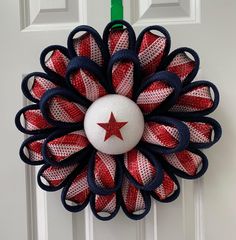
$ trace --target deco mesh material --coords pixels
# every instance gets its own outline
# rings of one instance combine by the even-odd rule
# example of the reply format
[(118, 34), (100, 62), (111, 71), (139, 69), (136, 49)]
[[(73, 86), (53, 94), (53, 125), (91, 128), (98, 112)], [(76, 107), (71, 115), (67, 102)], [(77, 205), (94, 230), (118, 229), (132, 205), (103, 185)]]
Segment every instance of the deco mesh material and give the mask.
[[(130, 24), (124, 21), (113, 21), (106, 26), (102, 38), (96, 30), (88, 26), (79, 26), (70, 33), (66, 47), (55, 45), (50, 46), (43, 50), (40, 60), (44, 72), (34, 72), (26, 76), (22, 83), (22, 90), (24, 94), (32, 103), (19, 111), (16, 116), (16, 125), (20, 131), (29, 135), (20, 148), (20, 157), (27, 164), (42, 166), (38, 173), (38, 183), (41, 188), (47, 191), (54, 191), (62, 189), (61, 200), (66, 209), (73, 212), (81, 211), (89, 204), (95, 216), (100, 219), (105, 220), (113, 218), (121, 208), (130, 219), (141, 219), (150, 211), (152, 197), (160, 202), (169, 202), (175, 200), (180, 192), (180, 186), (176, 176), (188, 179), (194, 179), (203, 175), (207, 169), (208, 163), (207, 158), (200, 149), (209, 148), (219, 140), (221, 135), (221, 127), (215, 120), (206, 116), (215, 110), (219, 101), (219, 94), (216, 87), (211, 82), (203, 80), (193, 81), (199, 69), (199, 58), (196, 52), (189, 48), (178, 48), (170, 53), (170, 36), (165, 28), (158, 26), (151, 26), (143, 30), (137, 38)], [(119, 94), (127, 97), (135, 101), (143, 113), (145, 121), (145, 127), (142, 138), (137, 146), (127, 153), (116, 156), (103, 153), (96, 150), (87, 139), (83, 127), (83, 122), (86, 111), (92, 102), (108, 94)], [(118, 24), (122, 24), (124, 28), (112, 28)]]

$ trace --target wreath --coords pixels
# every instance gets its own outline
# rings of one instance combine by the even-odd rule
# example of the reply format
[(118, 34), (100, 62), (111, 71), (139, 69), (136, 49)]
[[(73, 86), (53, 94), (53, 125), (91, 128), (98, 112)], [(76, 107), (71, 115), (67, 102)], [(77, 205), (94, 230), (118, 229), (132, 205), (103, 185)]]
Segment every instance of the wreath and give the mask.
[(39, 186), (46, 191), (54, 191), (62, 189), (61, 201), (66, 209), (73, 212), (81, 211), (89, 203), (95, 216), (102, 220), (108, 220), (114, 217), (121, 207), (126, 215), (132, 219), (141, 219), (149, 212), (151, 205), (151, 197), (161, 202), (169, 202), (175, 200), (180, 192), (180, 186), (176, 177), (194, 179), (203, 175), (208, 167), (207, 157), (198, 149), (209, 148), (219, 140), (221, 135), (221, 128), (218, 122), (206, 116), (215, 110), (219, 102), (219, 94), (215, 85), (207, 81), (193, 81), (199, 69), (199, 58), (196, 52), (189, 48), (179, 48), (170, 53), (170, 36), (166, 29), (160, 26), (151, 26), (144, 29), (136, 39), (134, 31), (130, 24), (122, 20), (115, 20), (106, 25), (102, 38), (91, 26), (78, 26), (68, 35), (67, 48), (57, 45), (48, 46), (41, 54), (40, 62), (45, 73), (35, 71), (23, 78), (22, 89), (24, 96), (34, 103), (25, 107), (17, 113), (15, 121), (18, 129), (25, 134), (33, 135), (25, 140), (20, 148), (20, 157), (26, 163), (32, 165), (41, 165), (37, 178)]

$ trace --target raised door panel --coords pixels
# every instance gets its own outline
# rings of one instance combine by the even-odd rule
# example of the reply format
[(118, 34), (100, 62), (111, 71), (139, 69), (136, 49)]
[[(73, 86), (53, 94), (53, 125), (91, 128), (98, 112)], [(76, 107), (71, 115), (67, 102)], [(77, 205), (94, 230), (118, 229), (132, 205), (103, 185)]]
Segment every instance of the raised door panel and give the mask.
[(144, 26), (156, 24), (174, 24), (174, 25), (178, 24), (195, 23), (199, 23), (200, 19), (200, 0), (130, 0), (132, 1), (125, 0), (124, 2), (128, 8), (126, 8), (127, 12), (126, 12), (130, 19), (131, 23), (135, 26)]
[(86, 21), (87, 2), (84, 0), (21, 0), (20, 3), (20, 13), (21, 31), (34, 31), (57, 30), (70, 29), (77, 25)]

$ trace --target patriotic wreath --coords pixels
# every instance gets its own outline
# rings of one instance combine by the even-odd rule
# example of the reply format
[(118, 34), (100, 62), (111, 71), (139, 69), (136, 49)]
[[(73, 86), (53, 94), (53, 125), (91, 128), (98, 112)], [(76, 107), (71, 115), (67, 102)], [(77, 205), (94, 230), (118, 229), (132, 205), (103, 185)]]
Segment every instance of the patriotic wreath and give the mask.
[(67, 48), (56, 45), (50, 46), (43, 50), (40, 61), (45, 73), (34, 72), (23, 78), (22, 89), (25, 96), (34, 103), (25, 107), (18, 112), (15, 119), (17, 128), (24, 133), (32, 135), (24, 141), (20, 149), (20, 157), (25, 163), (33, 165), (42, 165), (37, 177), (39, 186), (46, 191), (55, 191), (62, 188), (61, 200), (66, 209), (73, 212), (81, 211), (89, 203), (94, 214), (98, 219), (107, 220), (113, 218), (121, 207), (127, 216), (132, 219), (141, 219), (149, 212), (151, 205), (151, 196), (161, 202), (175, 201), (181, 190), (176, 176), (188, 179), (194, 179), (203, 175), (208, 167), (207, 157), (198, 149), (210, 147), (218, 141), (221, 135), (221, 128), (218, 122), (211, 118), (205, 116), (215, 110), (219, 102), (219, 94), (215, 85), (207, 81), (192, 81), (199, 70), (199, 58), (196, 52), (189, 48), (179, 48), (170, 53), (170, 35), (162, 26), (150, 26), (143, 30), (136, 40), (135, 33), (129, 23), (122, 20), (111, 22), (107, 25), (101, 38), (94, 28), (87, 26), (78, 26), (69, 35)]

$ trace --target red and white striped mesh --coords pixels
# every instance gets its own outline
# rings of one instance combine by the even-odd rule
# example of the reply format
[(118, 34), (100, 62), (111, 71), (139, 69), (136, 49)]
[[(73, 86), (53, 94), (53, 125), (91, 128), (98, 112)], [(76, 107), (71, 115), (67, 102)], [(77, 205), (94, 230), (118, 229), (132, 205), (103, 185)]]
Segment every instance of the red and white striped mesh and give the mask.
[(188, 126), (190, 133), (190, 141), (196, 143), (206, 143), (211, 142), (212, 138), (213, 128), (211, 124), (202, 122), (183, 122)]
[(195, 67), (195, 61), (194, 61), (188, 57), (186, 53), (182, 52), (182, 53), (177, 54), (172, 60), (168, 66), (166, 70), (170, 72), (175, 73), (180, 79), (182, 83), (186, 78), (192, 71)]
[(104, 88), (99, 82), (94, 75), (89, 72), (88, 71), (83, 69), (79, 69), (79, 70), (72, 74), (70, 78), (70, 81), (75, 90), (79, 92), (81, 95), (85, 97), (91, 101), (94, 101), (99, 98), (107, 94), (105, 89)]
[(134, 80), (134, 64), (130, 61), (121, 61), (116, 63), (115, 63), (112, 68), (112, 81), (113, 87), (116, 93), (130, 98), (132, 97)]
[(194, 88), (180, 96), (177, 101), (175, 105), (170, 109), (170, 111), (177, 112), (192, 112), (205, 110), (210, 109), (213, 105), (213, 101), (211, 96), (210, 89), (208, 86), (201, 85), (201, 86), (194, 87)]
[(62, 53), (58, 50), (54, 50), (51, 55), (45, 63), (46, 66), (54, 72), (55, 72), (61, 76), (64, 77), (66, 76), (66, 72), (67, 66), (69, 62), (69, 59)]
[(77, 130), (61, 137), (55, 139), (47, 143), (47, 147), (48, 155), (54, 160), (60, 162), (66, 159), (72, 155), (80, 151), (86, 147), (87, 147), (89, 143), (87, 139), (83, 130)]
[(66, 199), (78, 204), (78, 205), (82, 205), (87, 199), (88, 198), (90, 193), (87, 177), (88, 172), (86, 167), (81, 173), (77, 175), (77, 176), (74, 180), (69, 188), (67, 193), (66, 195)]
[(153, 144), (169, 148), (173, 148), (176, 147), (179, 142), (179, 134), (178, 130), (174, 127), (154, 122), (146, 122), (145, 125), (144, 132), (142, 138), (143, 141)]
[(98, 186), (104, 188), (114, 188), (115, 186), (116, 165), (116, 162), (114, 157), (110, 155), (101, 152), (97, 152), (95, 156), (95, 164), (94, 169), (95, 181), (97, 185)]
[(176, 153), (163, 155), (164, 159), (170, 164), (174, 167), (186, 173), (191, 176), (192, 176), (196, 175), (202, 162), (202, 157), (188, 150), (183, 150), (185, 151), (178, 152)]
[(164, 172), (163, 181), (161, 185), (153, 191), (159, 198), (160, 200), (164, 200), (172, 195), (177, 190), (177, 186), (176, 184), (166, 172)]
[(45, 169), (43, 173), (42, 172), (42, 177), (44, 177), (50, 185), (51, 186), (57, 187), (58, 186), (73, 172), (78, 165), (79, 164), (75, 164), (73, 165), (68, 166), (64, 167), (61, 167), (51, 166)]
[(174, 89), (168, 85), (168, 84), (163, 81), (156, 81), (152, 83), (139, 95), (139, 96), (137, 99), (137, 103), (145, 115), (146, 114), (147, 114), (158, 108), (167, 98), (172, 93)]
[(78, 56), (86, 57), (92, 60), (99, 65), (102, 66), (104, 61), (103, 60), (102, 54), (100, 49), (93, 36), (89, 33), (86, 33), (81, 36), (77, 38), (75, 38), (73, 44), (74, 44), (74, 48)]
[(23, 113), (25, 121), (25, 129), (30, 130), (28, 131), (37, 130), (41, 130), (51, 128), (51, 126), (44, 118), (40, 110), (41, 109), (31, 109), (33, 110), (28, 110)]
[(34, 162), (41, 161), (43, 160), (42, 151), (42, 146), (45, 140), (46, 139), (41, 139), (39, 140), (33, 141), (27, 144), (26, 147), (26, 148), (28, 152), (28, 156), (30, 160)]
[(133, 213), (137, 211), (144, 210), (145, 208), (145, 203), (142, 195), (139, 189), (138, 189), (133, 185), (130, 183), (126, 177), (123, 177), (122, 190), (122, 195), (124, 203), (128, 212)]
[(80, 122), (84, 119), (85, 113), (87, 109), (81, 105), (77, 103), (70, 101), (67, 99), (63, 97), (59, 96), (54, 96), (56, 97), (51, 98), (48, 103), (48, 109), (50, 117), (54, 120), (63, 122), (68, 123), (73, 123)]
[(108, 40), (108, 46), (109, 52), (111, 56), (118, 51), (124, 49), (128, 49), (129, 45), (129, 34), (127, 30), (121, 30), (115, 29), (110, 32)]
[(32, 87), (30, 91), (31, 94), (35, 99), (40, 100), (44, 93), (48, 90), (55, 88), (56, 86), (55, 84), (45, 78), (43, 78), (38, 76), (34, 76)]
[(116, 209), (116, 204), (117, 202), (116, 197), (116, 193), (113, 193), (109, 195), (96, 195), (95, 198), (95, 209), (97, 213), (101, 213), (104, 212), (112, 214)]
[(143, 71), (146, 76), (151, 74), (155, 72), (161, 61), (163, 57), (165, 51), (166, 43), (166, 38), (161, 36), (159, 36), (150, 32), (146, 32), (143, 37), (140, 47), (138, 55), (141, 65)]
[(151, 182), (157, 173), (155, 168), (147, 158), (139, 151), (136, 149), (134, 149), (124, 154), (124, 163), (126, 168), (134, 179), (140, 184), (144, 186), (145, 185)]

